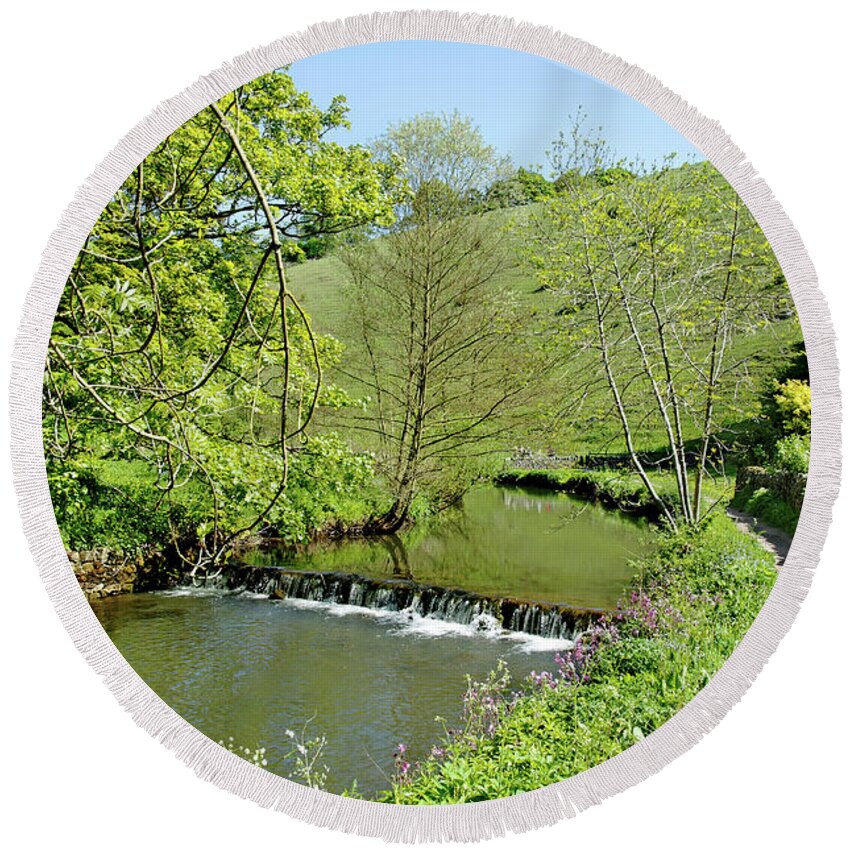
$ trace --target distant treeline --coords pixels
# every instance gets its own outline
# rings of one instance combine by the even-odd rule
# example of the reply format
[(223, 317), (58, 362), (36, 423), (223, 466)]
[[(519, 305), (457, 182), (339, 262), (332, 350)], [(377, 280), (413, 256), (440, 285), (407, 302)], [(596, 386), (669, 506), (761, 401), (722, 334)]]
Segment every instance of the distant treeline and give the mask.
[[(475, 213), (522, 206), (539, 202), (555, 195), (564, 189), (571, 175), (565, 173), (554, 179), (548, 179), (539, 172), (520, 167), (505, 177), (500, 177), (484, 190), (472, 189), (468, 191), (466, 200), (469, 206), (469, 211)], [(298, 243), (300, 253), (294, 258), (303, 261), (322, 258), (327, 255), (344, 240), (334, 234), (305, 235)], [(585, 176), (601, 186), (610, 186), (617, 183), (634, 179), (637, 175), (621, 165), (597, 170)]]

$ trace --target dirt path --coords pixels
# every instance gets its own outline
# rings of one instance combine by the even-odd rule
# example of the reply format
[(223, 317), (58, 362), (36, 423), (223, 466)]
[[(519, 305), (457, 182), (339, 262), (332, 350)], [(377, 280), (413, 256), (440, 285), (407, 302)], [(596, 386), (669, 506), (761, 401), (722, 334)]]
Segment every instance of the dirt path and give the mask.
[(766, 525), (756, 518), (730, 507), (726, 512), (735, 522), (738, 527), (755, 535), (763, 547), (775, 556), (777, 567), (781, 567), (784, 562), (790, 547), (792, 537), (782, 530)]

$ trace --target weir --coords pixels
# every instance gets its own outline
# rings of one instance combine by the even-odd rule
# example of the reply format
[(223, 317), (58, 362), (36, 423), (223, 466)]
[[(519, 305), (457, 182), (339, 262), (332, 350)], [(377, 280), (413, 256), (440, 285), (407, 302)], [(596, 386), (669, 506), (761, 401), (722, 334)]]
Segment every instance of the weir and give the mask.
[(217, 577), (206, 580), (206, 585), (234, 591), (246, 591), (267, 595), (272, 599), (290, 598), (415, 614), (423, 617), (467, 625), (479, 625), (483, 630), (495, 626), (511, 631), (560, 640), (573, 640), (584, 631), (601, 615), (600, 611), (578, 610), (558, 605), (487, 596), (463, 590), (426, 585), (404, 578), (377, 579), (346, 572), (307, 571), (273, 567), (255, 567), (230, 564)]

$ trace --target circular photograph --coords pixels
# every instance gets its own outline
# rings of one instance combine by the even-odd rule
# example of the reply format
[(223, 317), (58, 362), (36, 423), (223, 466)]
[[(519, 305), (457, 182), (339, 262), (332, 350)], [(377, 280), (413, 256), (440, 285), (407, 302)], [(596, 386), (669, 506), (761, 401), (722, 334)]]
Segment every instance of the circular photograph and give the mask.
[(163, 701), (209, 739), (271, 774), (346, 797), (401, 805), (485, 802), (543, 788), (594, 767), (642, 741), (700, 693), (747, 633), (781, 572), (803, 503), (809, 463), (811, 396), (802, 332), (784, 273), (751, 211), (701, 151), (641, 103), (589, 75), (530, 53), (460, 42), (386, 41), (323, 52), (258, 77), (204, 107), (136, 164), (103, 210), (70, 269), (52, 326), (43, 381), (43, 443), (51, 501), (70, 565), (96, 617), (121, 655)]

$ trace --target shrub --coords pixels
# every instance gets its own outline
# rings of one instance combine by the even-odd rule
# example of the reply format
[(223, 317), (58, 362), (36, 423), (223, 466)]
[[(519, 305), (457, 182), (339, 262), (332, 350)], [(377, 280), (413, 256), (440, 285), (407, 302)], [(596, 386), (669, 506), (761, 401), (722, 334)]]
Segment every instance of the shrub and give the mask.
[(767, 488), (754, 489), (746, 488), (736, 494), (732, 502), (732, 506), (756, 517), (764, 523), (781, 529), (789, 534), (794, 534), (799, 518), (799, 513), (785, 501)]
[(774, 398), (781, 417), (783, 430), (789, 433), (806, 434), (810, 432), (811, 426), (811, 392), (809, 383), (803, 380), (789, 379), (777, 385)]
[(82, 549), (105, 546), (127, 550), (139, 549), (149, 544), (163, 546), (170, 542), (172, 528), (179, 536), (191, 537), (196, 527), (208, 516), (208, 508), (201, 489), (190, 485), (165, 497), (162, 490), (157, 488), (146, 465), (139, 462), (115, 461), (98, 461), (85, 458), (60, 464), (47, 463), (48, 481), (54, 510), (63, 541), (69, 549)]
[(659, 668), (665, 653), (665, 648), (661, 642), (648, 638), (640, 638), (626, 637), (610, 645), (606, 652), (600, 654), (598, 661), (593, 665), (592, 678), (602, 681), (613, 676), (634, 675), (651, 672)]
[(810, 456), (810, 436), (801, 434), (790, 434), (778, 441), (775, 447), (772, 465), (775, 469), (801, 474), (805, 474), (808, 472)]

